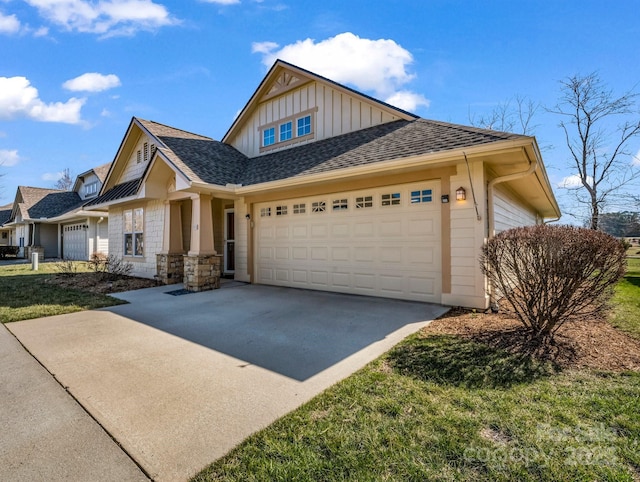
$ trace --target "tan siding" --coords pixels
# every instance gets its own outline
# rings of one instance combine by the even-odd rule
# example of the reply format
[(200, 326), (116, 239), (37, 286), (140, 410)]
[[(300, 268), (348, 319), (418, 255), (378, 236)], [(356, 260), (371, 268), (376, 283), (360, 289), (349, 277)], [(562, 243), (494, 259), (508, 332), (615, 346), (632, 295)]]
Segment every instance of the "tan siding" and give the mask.
[(379, 108), (375, 105), (341, 90), (325, 84), (312, 82), (286, 92), (278, 97), (272, 98), (260, 104), (252, 115), (248, 117), (244, 125), (230, 143), (239, 150), (250, 157), (259, 156), (261, 139), (260, 131), (261, 127), (272, 123), (276, 124), (281, 120), (293, 117), (301, 113), (316, 109), (313, 124), (314, 139), (302, 142), (311, 142), (396, 120), (395, 116)]
[(494, 224), (495, 234), (511, 228), (532, 225), (536, 224), (536, 214), (531, 209), (526, 207), (523, 202), (517, 199), (513, 194), (509, 193), (506, 189), (496, 188), (494, 194)]
[(121, 183), (137, 179), (141, 177), (148, 163), (144, 161), (144, 156), (139, 164), (137, 161), (137, 152), (140, 151), (143, 157), (143, 146), (145, 142), (149, 143), (149, 158), (150, 156), (151, 142), (149, 138), (145, 136), (141, 136), (132, 152), (130, 159), (129, 159), (125, 168), (117, 183)]

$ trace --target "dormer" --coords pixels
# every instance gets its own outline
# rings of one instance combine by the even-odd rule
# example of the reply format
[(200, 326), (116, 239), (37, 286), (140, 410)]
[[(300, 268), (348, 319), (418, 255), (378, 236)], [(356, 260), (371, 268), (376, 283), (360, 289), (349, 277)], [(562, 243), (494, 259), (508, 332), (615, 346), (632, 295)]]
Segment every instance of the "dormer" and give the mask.
[(72, 190), (77, 193), (82, 200), (88, 200), (98, 196), (110, 164), (106, 164), (89, 170), (77, 176)]

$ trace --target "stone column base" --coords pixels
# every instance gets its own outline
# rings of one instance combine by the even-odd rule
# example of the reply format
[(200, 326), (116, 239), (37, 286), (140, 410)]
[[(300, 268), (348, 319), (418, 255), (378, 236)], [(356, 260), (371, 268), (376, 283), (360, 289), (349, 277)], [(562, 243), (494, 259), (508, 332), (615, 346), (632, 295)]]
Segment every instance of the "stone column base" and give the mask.
[(44, 260), (44, 247), (38, 246), (28, 246), (24, 247), (24, 257), (27, 259), (31, 260), (32, 254), (34, 253), (38, 253), (38, 258), (39, 262), (43, 262)]
[(157, 279), (159, 283), (166, 285), (175, 284), (183, 282), (184, 274), (184, 254), (156, 254), (157, 268)]
[(184, 276), (183, 281), (185, 289), (196, 292), (217, 289), (220, 287), (220, 270), (222, 255), (202, 255), (194, 256), (184, 255)]

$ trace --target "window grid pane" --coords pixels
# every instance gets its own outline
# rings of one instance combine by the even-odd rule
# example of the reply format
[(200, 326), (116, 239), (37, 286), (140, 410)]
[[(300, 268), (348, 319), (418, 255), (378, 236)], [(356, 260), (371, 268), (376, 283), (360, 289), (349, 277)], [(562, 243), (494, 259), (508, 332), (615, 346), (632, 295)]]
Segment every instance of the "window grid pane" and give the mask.
[(297, 120), (297, 135), (298, 137), (306, 135), (311, 133), (311, 116), (309, 115), (304, 117)]
[(411, 191), (411, 204), (417, 203), (421, 203), (432, 202), (432, 189), (427, 189), (425, 190)]
[(356, 197), (356, 209), (367, 208), (373, 207), (373, 196), (364, 196), (360, 197)]
[(276, 206), (276, 216), (278, 216), (287, 215), (288, 211), (288, 206), (284, 205), (282, 206)]
[(263, 146), (267, 146), (271, 145), (275, 143), (275, 129), (276, 128), (272, 127), (263, 131)]
[(389, 194), (383, 194), (381, 198), (382, 200), (382, 206), (400, 205), (400, 193), (391, 193)]
[(292, 138), (292, 122), (287, 122), (287, 123), (280, 125), (280, 139), (279, 137), (280, 142), (282, 142), (288, 140)]
[(262, 207), (260, 211), (260, 216), (263, 217), (270, 217), (271, 215), (271, 208), (269, 207)]
[(300, 203), (302, 204), (294, 204), (293, 207), (293, 213), (296, 214), (302, 214), (306, 213), (306, 204), (304, 203)]
[(326, 203), (323, 201), (319, 201), (321, 202), (316, 202), (312, 203), (312, 212), (316, 213), (319, 212), (325, 212), (326, 208)]
[(338, 200), (333, 200), (333, 210), (336, 211), (343, 210), (347, 210), (348, 208), (348, 200), (346, 199), (336, 199)]

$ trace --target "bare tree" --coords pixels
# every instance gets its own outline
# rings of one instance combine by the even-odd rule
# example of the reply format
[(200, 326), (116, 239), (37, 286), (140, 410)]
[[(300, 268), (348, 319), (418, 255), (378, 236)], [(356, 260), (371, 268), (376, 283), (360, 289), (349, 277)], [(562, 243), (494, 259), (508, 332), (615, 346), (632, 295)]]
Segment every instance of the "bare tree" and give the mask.
[(54, 188), (60, 190), (69, 191), (72, 189), (74, 181), (70, 173), (70, 168), (65, 168), (62, 172), (61, 176), (54, 185)]
[(564, 131), (566, 142), (570, 152), (570, 164), (580, 182), (564, 186), (573, 192), (578, 203), (586, 205), (589, 212), (588, 226), (592, 229), (598, 229), (600, 216), (613, 194), (620, 191), (631, 183), (640, 178), (640, 168), (634, 167), (628, 145), (631, 139), (640, 135), (640, 113), (637, 109), (637, 102), (639, 94), (629, 91), (617, 97), (600, 78), (596, 72), (584, 76), (574, 75), (561, 81), (561, 95), (559, 103), (550, 112), (560, 115), (562, 119), (559, 125)]
[(472, 126), (499, 131), (518, 133), (525, 135), (533, 135), (533, 132), (537, 126), (533, 124), (533, 120), (537, 111), (541, 108), (540, 104), (520, 96), (516, 96), (506, 101), (499, 103), (489, 114), (483, 115), (479, 115), (469, 112), (469, 121)]

